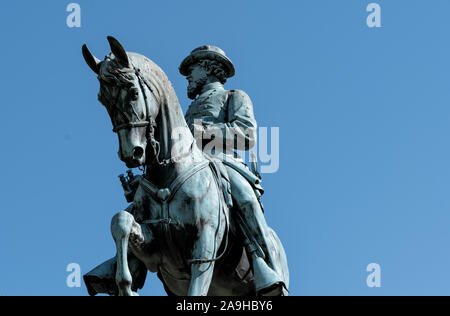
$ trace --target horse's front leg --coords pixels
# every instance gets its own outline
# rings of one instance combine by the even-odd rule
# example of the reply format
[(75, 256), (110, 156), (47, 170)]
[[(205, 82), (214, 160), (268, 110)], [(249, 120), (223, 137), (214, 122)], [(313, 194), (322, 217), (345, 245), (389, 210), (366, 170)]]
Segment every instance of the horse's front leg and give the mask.
[(216, 257), (218, 247), (216, 237), (217, 231), (208, 225), (200, 235), (194, 246), (194, 249), (192, 254), (193, 260), (191, 264), (191, 278), (188, 296), (206, 296), (208, 293), (214, 270), (215, 262), (208, 262), (204, 263), (197, 260), (206, 259), (212, 259)]
[(116, 281), (119, 291), (119, 296), (135, 296), (138, 294), (132, 291), (132, 276), (128, 264), (128, 247), (130, 239), (130, 235), (134, 229), (136, 232), (136, 228), (140, 228), (139, 224), (135, 221), (133, 216), (129, 213), (124, 211), (121, 211), (114, 216), (111, 223), (111, 232), (116, 244), (117, 253), (116, 256), (117, 265), (116, 272)]

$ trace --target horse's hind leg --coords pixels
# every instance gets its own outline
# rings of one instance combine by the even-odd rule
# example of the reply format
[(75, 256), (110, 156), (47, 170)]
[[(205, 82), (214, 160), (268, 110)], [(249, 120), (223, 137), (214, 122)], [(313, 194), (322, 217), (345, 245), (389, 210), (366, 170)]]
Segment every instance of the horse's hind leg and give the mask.
[(128, 264), (128, 246), (130, 234), (134, 225), (137, 225), (133, 217), (129, 212), (121, 211), (113, 217), (111, 224), (111, 232), (116, 244), (117, 253), (116, 257), (117, 261), (116, 282), (119, 289), (119, 296), (130, 296), (137, 295), (131, 290), (132, 282), (132, 278)]

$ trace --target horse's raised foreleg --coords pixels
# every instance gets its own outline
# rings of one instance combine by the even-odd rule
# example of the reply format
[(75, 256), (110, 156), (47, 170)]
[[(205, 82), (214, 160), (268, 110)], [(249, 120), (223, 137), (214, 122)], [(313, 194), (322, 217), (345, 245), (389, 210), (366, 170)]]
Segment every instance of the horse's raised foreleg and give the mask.
[(212, 227), (204, 228), (204, 230), (195, 244), (193, 252), (193, 261), (191, 264), (191, 280), (188, 295), (191, 296), (206, 296), (208, 293), (214, 270), (214, 262), (208, 262), (204, 263), (199, 259), (211, 259), (216, 257), (218, 247), (216, 238), (216, 232)]
[(117, 253), (116, 256), (117, 261), (116, 278), (116, 282), (119, 289), (119, 296), (133, 296), (138, 294), (132, 292), (132, 278), (128, 263), (128, 245), (130, 237), (130, 234), (134, 226), (138, 225), (135, 221), (133, 216), (129, 213), (124, 211), (121, 211), (114, 216), (111, 223), (111, 232), (116, 244)]

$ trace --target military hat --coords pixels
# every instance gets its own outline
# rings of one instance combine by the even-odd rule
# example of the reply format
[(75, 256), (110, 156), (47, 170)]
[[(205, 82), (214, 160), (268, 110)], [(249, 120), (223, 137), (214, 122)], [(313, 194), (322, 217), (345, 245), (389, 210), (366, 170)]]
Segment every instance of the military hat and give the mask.
[(216, 61), (221, 63), (224, 67), (225, 73), (226, 71), (227, 78), (233, 77), (235, 73), (235, 69), (233, 64), (229, 58), (228, 58), (223, 50), (218, 47), (209, 45), (205, 45), (197, 48), (192, 51), (189, 56), (184, 59), (179, 67), (180, 73), (185, 76), (189, 75), (189, 67), (195, 63), (201, 60), (207, 59)]

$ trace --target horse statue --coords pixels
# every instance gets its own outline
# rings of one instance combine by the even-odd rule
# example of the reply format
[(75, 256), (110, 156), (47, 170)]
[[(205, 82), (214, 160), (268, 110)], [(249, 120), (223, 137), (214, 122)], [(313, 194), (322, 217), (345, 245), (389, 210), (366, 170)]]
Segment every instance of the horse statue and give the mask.
[[(122, 45), (112, 37), (108, 37), (112, 53), (102, 61), (91, 54), (86, 45), (82, 49), (84, 58), (91, 69), (97, 74), (100, 85), (99, 100), (106, 108), (119, 139), (119, 158), (130, 168), (142, 167), (145, 171), (139, 179), (132, 203), (127, 209), (118, 213), (112, 218), (111, 230), (117, 249), (117, 255), (83, 276), (90, 296), (100, 293), (124, 296), (135, 296), (144, 284), (147, 271), (157, 273), (168, 295), (187, 296), (248, 296), (255, 295), (253, 267), (249, 262), (242, 239), (237, 232), (232, 210), (227, 207), (221, 185), (220, 166), (201, 151), (187, 125), (174, 90), (165, 73), (153, 62), (144, 56), (136, 53), (126, 52)], [(275, 232), (271, 229), (271, 236), (276, 246), (271, 249), (274, 258), (278, 259), (277, 272), (287, 287), (290, 282), (285, 252)]]

